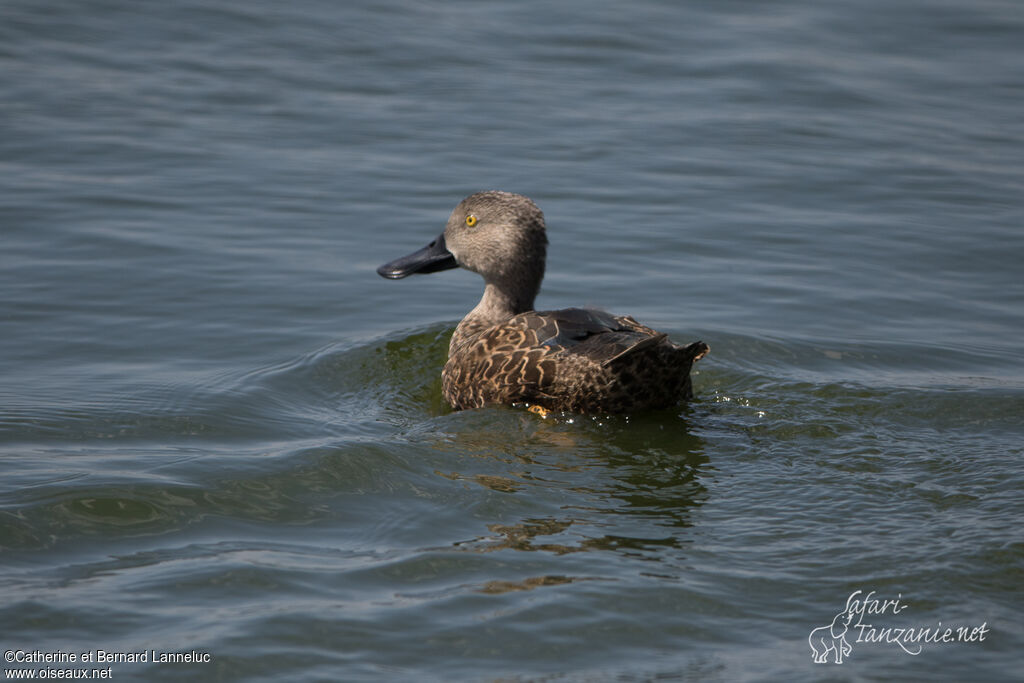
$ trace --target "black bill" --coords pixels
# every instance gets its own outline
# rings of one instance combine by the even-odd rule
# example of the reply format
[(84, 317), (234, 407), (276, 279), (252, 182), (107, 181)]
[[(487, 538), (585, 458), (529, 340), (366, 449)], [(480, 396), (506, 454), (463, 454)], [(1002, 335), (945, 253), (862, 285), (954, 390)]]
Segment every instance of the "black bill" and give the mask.
[(423, 274), (431, 273), (458, 267), (455, 257), (447, 250), (443, 233), (427, 246), (413, 253), (380, 266), (377, 270), (378, 274), (388, 279), (399, 279), (416, 273)]

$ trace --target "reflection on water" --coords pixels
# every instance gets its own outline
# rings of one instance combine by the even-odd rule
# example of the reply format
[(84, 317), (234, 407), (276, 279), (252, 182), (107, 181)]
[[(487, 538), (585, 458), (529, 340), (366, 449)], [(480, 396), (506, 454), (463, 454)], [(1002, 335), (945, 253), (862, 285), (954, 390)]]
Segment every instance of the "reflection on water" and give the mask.
[[(641, 538), (615, 535), (589, 536), (586, 531), (595, 525), (586, 519), (531, 519), (514, 525), (492, 524), (486, 526), (492, 535), (454, 544), (457, 548), (483, 552), (492, 552), (506, 549), (531, 552), (540, 551), (553, 553), (557, 555), (589, 551), (615, 551), (629, 554), (635, 551), (647, 559), (660, 561), (659, 549), (681, 547), (683, 542), (673, 535), (660, 538)], [(543, 537), (565, 537), (566, 543), (559, 543)]]
[[(456, 472), (435, 472), (444, 479), (469, 483), (508, 496), (561, 493), (560, 515), (486, 523), (487, 534), (452, 544), (459, 549), (490, 553), (505, 550), (549, 552), (558, 555), (588, 551), (610, 551), (659, 559), (664, 548), (679, 548), (688, 541), (680, 532), (692, 525), (692, 513), (706, 500), (708, 492), (702, 481), (710, 464), (701, 438), (690, 433), (686, 417), (669, 412), (643, 416), (599, 418), (542, 418), (520, 409), (496, 408), (450, 416), (448, 420), (457, 422), (436, 435), (433, 448), (458, 454), (466, 468)], [(664, 529), (663, 535), (651, 534), (651, 530)]]
[(514, 582), (510, 581), (491, 581), (486, 583), (480, 590), (481, 593), (490, 594), (498, 594), (517, 591), (527, 591), (542, 587), (563, 585), (573, 583), (584, 579), (561, 576), (549, 576), (530, 577), (521, 581)]

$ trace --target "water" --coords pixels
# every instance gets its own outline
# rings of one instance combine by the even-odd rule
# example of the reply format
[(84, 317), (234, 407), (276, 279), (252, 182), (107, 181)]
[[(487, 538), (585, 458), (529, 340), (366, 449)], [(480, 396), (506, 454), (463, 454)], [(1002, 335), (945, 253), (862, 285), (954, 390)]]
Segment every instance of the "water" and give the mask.
[[(1019, 71), (1024, 11), (1015, 1), (616, 3), (178, 2), (7, 0), (0, 6), (0, 288), (0, 646), (8, 652), (208, 652), (208, 663), (4, 663), (5, 669), (105, 668), (115, 680), (313, 681), (318, 680), (1013, 680), (1022, 660), (1024, 305), (1024, 82)], [(713, 348), (694, 376), (695, 402), (665, 414), (547, 420), (507, 407), (452, 414), (441, 401), (439, 375), (451, 329), (481, 293), (478, 277), (459, 271), (388, 283), (373, 268), (432, 239), (462, 196), (489, 187), (527, 193), (546, 211), (552, 248), (540, 307), (596, 305)], [(859, 622), (886, 628), (987, 627), (983, 641), (926, 643), (915, 657), (851, 624), (844, 663), (814, 664), (808, 639), (858, 592), (903, 603)]]

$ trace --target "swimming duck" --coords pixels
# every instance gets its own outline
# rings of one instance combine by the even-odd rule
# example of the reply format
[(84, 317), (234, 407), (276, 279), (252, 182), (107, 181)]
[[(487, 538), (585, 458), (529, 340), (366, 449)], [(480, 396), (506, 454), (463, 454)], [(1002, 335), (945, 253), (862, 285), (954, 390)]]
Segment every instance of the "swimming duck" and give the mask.
[(381, 266), (376, 272), (389, 280), (461, 267), (480, 274), (485, 282), (483, 297), (454, 330), (442, 376), (444, 398), (456, 411), (493, 404), (524, 404), (539, 412), (616, 413), (668, 408), (692, 396), (690, 373), (692, 364), (710, 351), (708, 345), (700, 341), (679, 347), (662, 334), (627, 316), (615, 316), (599, 310), (575, 308), (552, 311), (534, 311), (534, 302), (544, 276), (547, 241), (543, 212), (527, 197), (507, 192), (485, 191), (468, 196), (452, 212), (443, 233), (425, 248)]

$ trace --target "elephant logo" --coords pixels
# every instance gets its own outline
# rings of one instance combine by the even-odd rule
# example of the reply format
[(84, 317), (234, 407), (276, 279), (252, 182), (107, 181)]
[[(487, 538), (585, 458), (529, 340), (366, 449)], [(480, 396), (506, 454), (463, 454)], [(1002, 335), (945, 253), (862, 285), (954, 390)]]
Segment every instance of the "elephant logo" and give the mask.
[(853, 611), (847, 608), (837, 614), (830, 625), (817, 628), (811, 631), (808, 641), (813, 654), (813, 662), (818, 663), (827, 663), (827, 659), (830, 652), (834, 653), (834, 663), (841, 664), (844, 656), (849, 656), (853, 648), (846, 639), (846, 633), (854, 615)]

